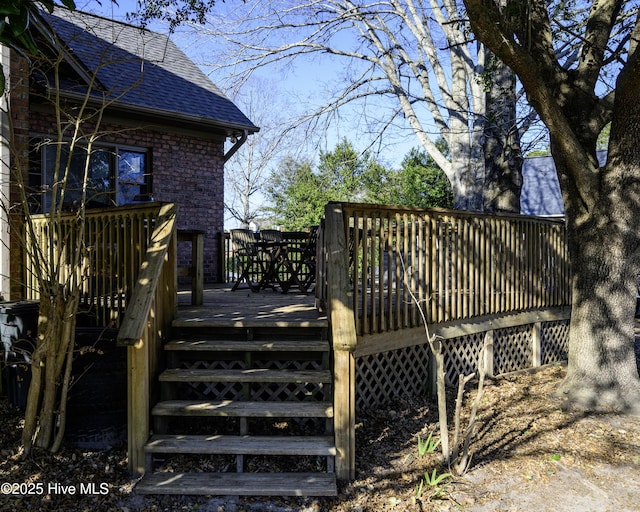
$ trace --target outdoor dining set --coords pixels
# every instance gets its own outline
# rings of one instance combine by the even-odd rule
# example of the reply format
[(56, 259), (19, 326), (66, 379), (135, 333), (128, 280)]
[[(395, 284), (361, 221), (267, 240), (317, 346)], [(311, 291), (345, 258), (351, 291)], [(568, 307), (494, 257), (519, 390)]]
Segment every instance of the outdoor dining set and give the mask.
[(284, 233), (278, 230), (264, 230), (257, 232), (247, 229), (232, 229), (230, 233), (235, 269), (235, 276), (232, 291), (237, 290), (243, 282), (254, 292), (269, 289), (285, 293), (292, 289), (302, 293), (308, 293), (315, 284), (315, 263), (318, 231), (317, 227), (311, 227), (307, 233)]

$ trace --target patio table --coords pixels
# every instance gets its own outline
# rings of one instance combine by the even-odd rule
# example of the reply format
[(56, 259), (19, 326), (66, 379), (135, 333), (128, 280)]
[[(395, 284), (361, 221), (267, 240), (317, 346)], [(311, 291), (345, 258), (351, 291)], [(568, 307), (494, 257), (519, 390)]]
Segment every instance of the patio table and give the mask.
[(286, 241), (266, 240), (257, 241), (257, 246), (265, 263), (265, 271), (259, 284), (258, 289), (272, 288), (276, 289), (278, 286), (283, 293), (287, 293), (292, 286), (297, 286), (303, 291), (305, 290), (304, 285), (300, 280), (298, 276), (298, 270), (289, 257), (289, 249)]

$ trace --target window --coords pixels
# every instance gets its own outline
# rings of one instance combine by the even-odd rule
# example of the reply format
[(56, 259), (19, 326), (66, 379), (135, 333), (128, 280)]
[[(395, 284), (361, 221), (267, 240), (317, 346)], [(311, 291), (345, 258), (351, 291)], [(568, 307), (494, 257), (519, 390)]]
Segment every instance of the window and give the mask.
[(143, 195), (148, 195), (146, 183), (147, 171), (147, 156), (146, 152), (124, 149), (117, 152), (116, 201), (118, 205), (129, 204), (141, 200)]
[[(149, 153), (146, 149), (118, 146), (100, 146), (94, 148), (89, 156), (87, 167), (87, 150), (79, 147), (74, 151), (69, 168), (66, 191), (62, 197), (62, 191), (58, 191), (58, 201), (62, 200), (65, 207), (72, 208), (81, 201), (85, 172), (87, 173), (86, 188), (86, 203), (88, 207), (103, 207), (130, 204), (150, 199)], [(67, 147), (62, 151), (58, 174), (56, 176), (56, 145), (44, 143), (39, 139), (35, 147), (40, 165), (31, 172), (31, 185), (41, 190), (38, 209), (43, 212), (50, 211), (52, 200), (52, 190), (56, 181), (60, 182), (67, 167), (69, 153)]]

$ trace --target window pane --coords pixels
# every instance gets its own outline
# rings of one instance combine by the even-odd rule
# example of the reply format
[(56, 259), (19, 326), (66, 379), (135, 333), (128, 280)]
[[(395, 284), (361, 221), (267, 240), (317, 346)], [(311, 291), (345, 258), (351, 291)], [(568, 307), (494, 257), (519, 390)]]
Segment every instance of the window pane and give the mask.
[(90, 163), (87, 198), (89, 203), (98, 203), (106, 205), (112, 204), (110, 197), (112, 174), (111, 170), (112, 164), (112, 152), (105, 149), (100, 149), (92, 151)]
[(141, 196), (146, 193), (145, 172), (146, 174), (146, 153), (127, 150), (120, 150), (118, 156), (117, 198), (117, 205), (127, 204), (141, 200)]
[[(44, 148), (44, 165), (43, 182), (45, 193), (43, 199), (43, 211), (48, 212), (51, 207), (51, 196), (53, 187), (58, 183), (57, 194), (58, 201), (63, 200), (65, 208), (77, 207), (82, 199), (82, 195), (87, 151), (82, 148), (76, 148), (69, 167), (66, 186), (62, 189), (69, 156), (67, 148), (62, 149), (59, 165), (56, 169), (56, 145), (51, 145)], [(110, 152), (101, 149), (93, 152), (90, 159), (90, 166), (88, 170), (86, 206), (105, 206), (110, 204), (109, 192), (110, 188)]]
[[(90, 157), (88, 173), (86, 203), (90, 207), (102, 207), (116, 204), (121, 205), (140, 201), (149, 192), (146, 173), (148, 161), (146, 152), (142, 151), (115, 149), (115, 147), (102, 147), (93, 149)], [(44, 192), (42, 199), (42, 212), (50, 211), (52, 190), (56, 182), (61, 185), (68, 159), (68, 148), (63, 148), (59, 170), (56, 172), (56, 145), (52, 144), (42, 147), (43, 155), (42, 183)], [(87, 156), (86, 149), (77, 148), (74, 152), (64, 193), (58, 187), (57, 194), (58, 201), (63, 198), (65, 208), (76, 208), (82, 198), (83, 183)]]

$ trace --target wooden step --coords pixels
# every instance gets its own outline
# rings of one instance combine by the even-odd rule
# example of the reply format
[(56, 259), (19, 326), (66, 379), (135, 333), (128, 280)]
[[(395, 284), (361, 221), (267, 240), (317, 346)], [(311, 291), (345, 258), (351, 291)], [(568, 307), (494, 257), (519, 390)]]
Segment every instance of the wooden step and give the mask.
[(224, 369), (220, 370), (198, 369), (168, 369), (160, 374), (159, 380), (163, 382), (231, 382), (262, 383), (266, 382), (283, 383), (332, 383), (332, 378), (329, 370), (281, 370), (259, 369), (234, 370)]
[(333, 404), (326, 402), (305, 401), (301, 402), (269, 402), (235, 401), (228, 400), (222, 401), (206, 401), (172, 400), (160, 402), (153, 408), (152, 414), (158, 416), (205, 416), (228, 417), (275, 417), (279, 418), (292, 417), (333, 417)]
[(336, 452), (333, 436), (236, 436), (214, 435), (154, 435), (145, 446), (145, 452), (150, 453), (214, 454), (231, 455), (241, 454), (248, 455), (302, 455), (335, 456)]
[(283, 329), (288, 328), (307, 329), (311, 328), (320, 329), (326, 328), (328, 324), (326, 317), (304, 319), (302, 318), (283, 320), (276, 320), (269, 314), (264, 318), (249, 318), (227, 319), (203, 318), (185, 318), (190, 315), (188, 310), (178, 311), (178, 316), (173, 320), (172, 325), (175, 328), (221, 329), (219, 328), (248, 329), (277, 328)]
[(329, 343), (325, 340), (286, 340), (270, 341), (262, 340), (258, 341), (238, 340), (185, 339), (169, 341), (165, 344), (164, 349), (171, 351), (207, 351), (230, 352), (242, 351), (259, 352), (325, 352), (329, 350)]
[(272, 474), (258, 473), (171, 473), (163, 473), (147, 474), (138, 483), (135, 488), (136, 492), (142, 494), (154, 494), (232, 496), (337, 496), (337, 488), (335, 475), (331, 473), (276, 473)]

